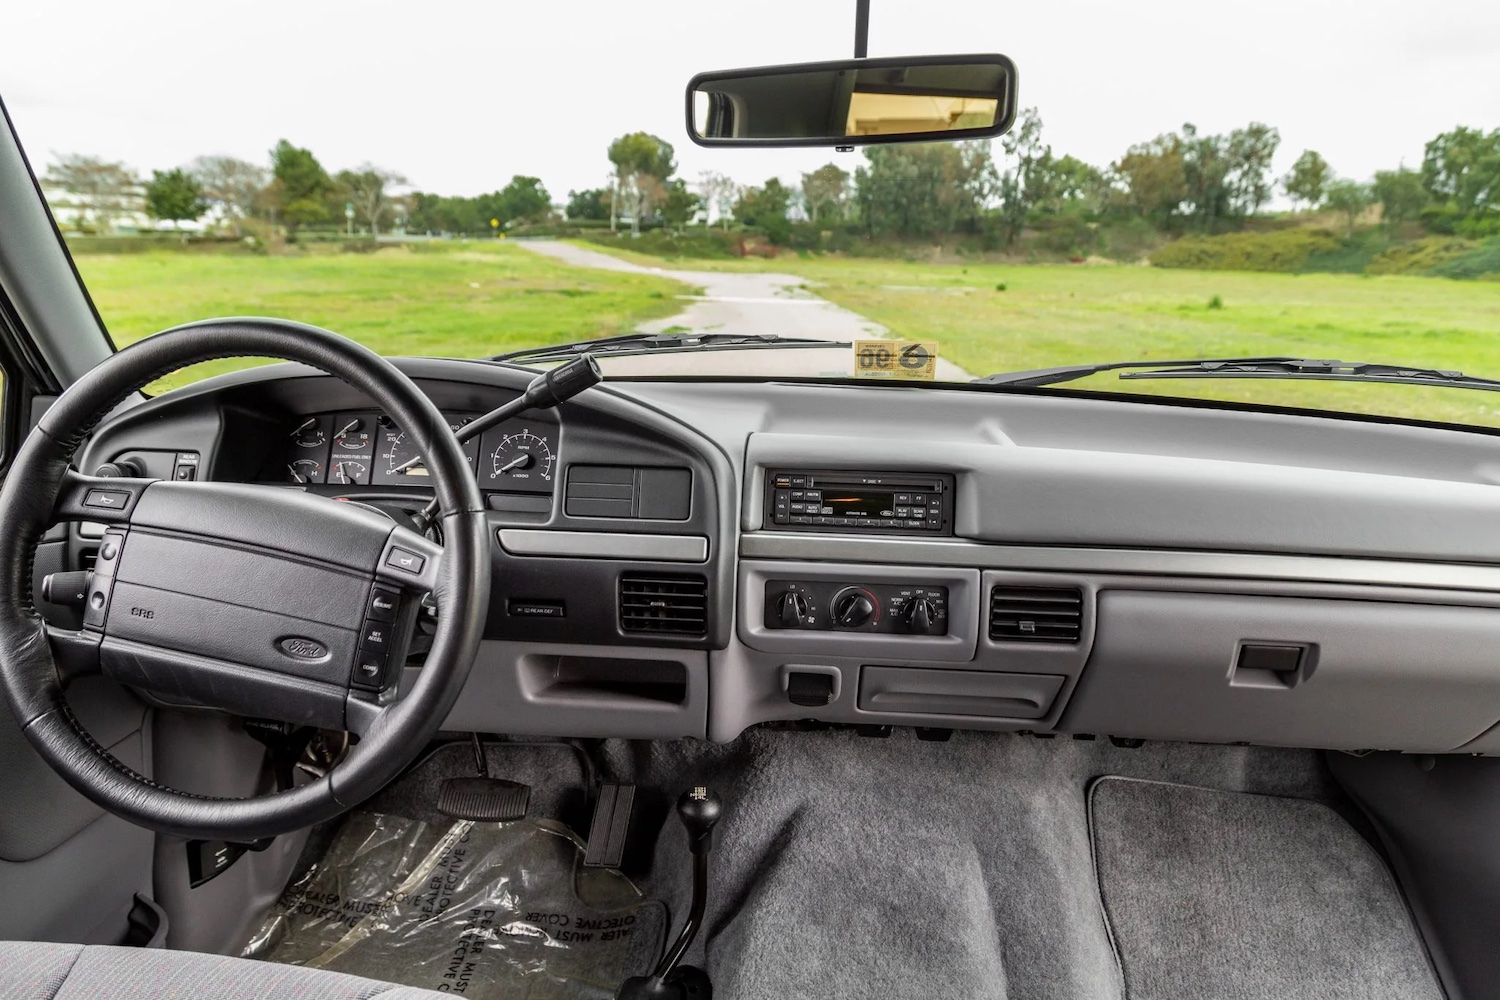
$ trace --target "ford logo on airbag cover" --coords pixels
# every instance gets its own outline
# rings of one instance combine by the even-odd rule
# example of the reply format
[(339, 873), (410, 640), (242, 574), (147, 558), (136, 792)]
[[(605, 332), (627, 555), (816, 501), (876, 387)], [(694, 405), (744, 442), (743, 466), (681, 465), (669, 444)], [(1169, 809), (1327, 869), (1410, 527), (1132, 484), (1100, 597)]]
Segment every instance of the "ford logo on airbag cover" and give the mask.
[(296, 636), (289, 636), (277, 640), (275, 645), (283, 654), (296, 659), (306, 661), (315, 661), (325, 658), (328, 654), (328, 648), (321, 643), (311, 638)]

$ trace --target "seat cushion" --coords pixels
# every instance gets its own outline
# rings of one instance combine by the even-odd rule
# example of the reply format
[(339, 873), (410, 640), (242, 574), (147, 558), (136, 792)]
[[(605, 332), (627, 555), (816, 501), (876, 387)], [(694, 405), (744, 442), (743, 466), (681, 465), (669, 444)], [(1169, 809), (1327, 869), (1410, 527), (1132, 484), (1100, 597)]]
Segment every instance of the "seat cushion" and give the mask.
[(0, 942), (0, 996), (12, 1000), (296, 1000), (430, 1000), (442, 994), (337, 973), (200, 953), (116, 947), (22, 942)]

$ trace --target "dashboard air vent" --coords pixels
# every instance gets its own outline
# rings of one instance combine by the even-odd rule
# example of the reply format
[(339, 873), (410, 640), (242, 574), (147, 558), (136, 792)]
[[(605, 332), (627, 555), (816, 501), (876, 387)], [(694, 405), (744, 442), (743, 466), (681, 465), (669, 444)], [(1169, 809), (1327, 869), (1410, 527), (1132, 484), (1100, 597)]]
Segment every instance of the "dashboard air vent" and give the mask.
[(1080, 640), (1082, 620), (1082, 591), (1077, 588), (1041, 588), (1006, 586), (996, 586), (991, 590), (989, 635), (992, 640), (1012, 642), (1044, 642), (1077, 644)]
[(707, 634), (707, 581), (703, 576), (648, 573), (629, 573), (621, 576), (619, 588), (619, 606), (620, 626), (623, 632), (700, 636)]

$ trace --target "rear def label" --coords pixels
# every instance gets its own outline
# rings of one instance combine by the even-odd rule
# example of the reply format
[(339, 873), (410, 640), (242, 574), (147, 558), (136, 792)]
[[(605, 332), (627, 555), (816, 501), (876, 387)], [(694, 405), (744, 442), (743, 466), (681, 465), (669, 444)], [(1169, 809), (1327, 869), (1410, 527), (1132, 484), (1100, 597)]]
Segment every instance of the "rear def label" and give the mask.
[(277, 640), (276, 646), (283, 654), (296, 659), (306, 661), (312, 661), (322, 659), (328, 655), (328, 648), (321, 643), (310, 638), (292, 636)]
[(855, 358), (855, 376), (861, 378), (900, 380), (931, 380), (935, 378), (938, 344), (932, 341), (880, 340), (856, 340), (853, 347)]

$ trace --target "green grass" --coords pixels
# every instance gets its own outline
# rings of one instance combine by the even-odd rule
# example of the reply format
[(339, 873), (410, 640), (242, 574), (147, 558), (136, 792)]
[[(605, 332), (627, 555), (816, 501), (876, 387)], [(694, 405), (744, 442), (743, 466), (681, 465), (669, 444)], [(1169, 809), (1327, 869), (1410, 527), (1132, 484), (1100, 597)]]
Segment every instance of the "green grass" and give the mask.
[[(326, 327), (353, 338), (381, 354), (484, 357), (512, 349), (626, 332), (645, 320), (672, 315), (684, 306), (676, 297), (695, 290), (662, 278), (573, 268), (513, 246), (478, 242), (442, 245), (423, 252), (397, 247), (375, 253), (286, 256), (221, 255), (154, 252), (123, 255), (78, 255), (76, 263), (116, 344), (122, 347), (158, 330), (189, 321), (221, 316), (258, 315), (288, 318)], [(154, 392), (256, 362), (237, 360), (210, 363), (170, 375), (151, 387)]]
[[(1500, 284), (1408, 276), (1300, 275), (1169, 270), (1138, 266), (928, 264), (869, 259), (803, 258), (788, 255), (772, 260), (682, 262), (675, 266), (708, 270), (773, 271), (803, 276), (815, 292), (886, 326), (899, 336), (938, 340), (942, 355), (975, 374), (1109, 360), (1275, 355), (1393, 363), (1450, 369), (1500, 378)], [(1500, 394), (1454, 389), (1312, 381), (1190, 380), (1123, 381), (1112, 374), (1069, 383), (1070, 387), (1267, 403), (1500, 426)], [(659, 266), (663, 260), (610, 249), (615, 255)], [(1223, 307), (1209, 308), (1216, 295)]]
[[(1500, 282), (1463, 282), (1412, 276), (1294, 275), (1156, 269), (1136, 266), (1030, 266), (785, 256), (774, 260), (682, 261), (680, 269), (789, 272), (803, 277), (817, 292), (906, 336), (939, 340), (942, 354), (974, 374), (1104, 360), (1276, 354), (1449, 368), (1500, 378)], [(658, 277), (573, 268), (511, 245), (477, 242), (386, 249), (377, 253), (274, 256), (153, 253), (78, 256), (78, 265), (116, 342), (122, 345), (173, 324), (215, 316), (255, 314), (287, 317), (335, 329), (384, 354), (483, 357), (513, 348), (614, 334), (680, 310), (687, 287)], [(1449, 389), (1304, 381), (1234, 380), (1122, 381), (1110, 374), (1068, 384), (1073, 387), (1238, 400), (1500, 426), (1500, 394)], [(169, 377), (157, 390), (244, 364), (220, 362)], [(665, 260), (587, 244), (657, 267)]]

